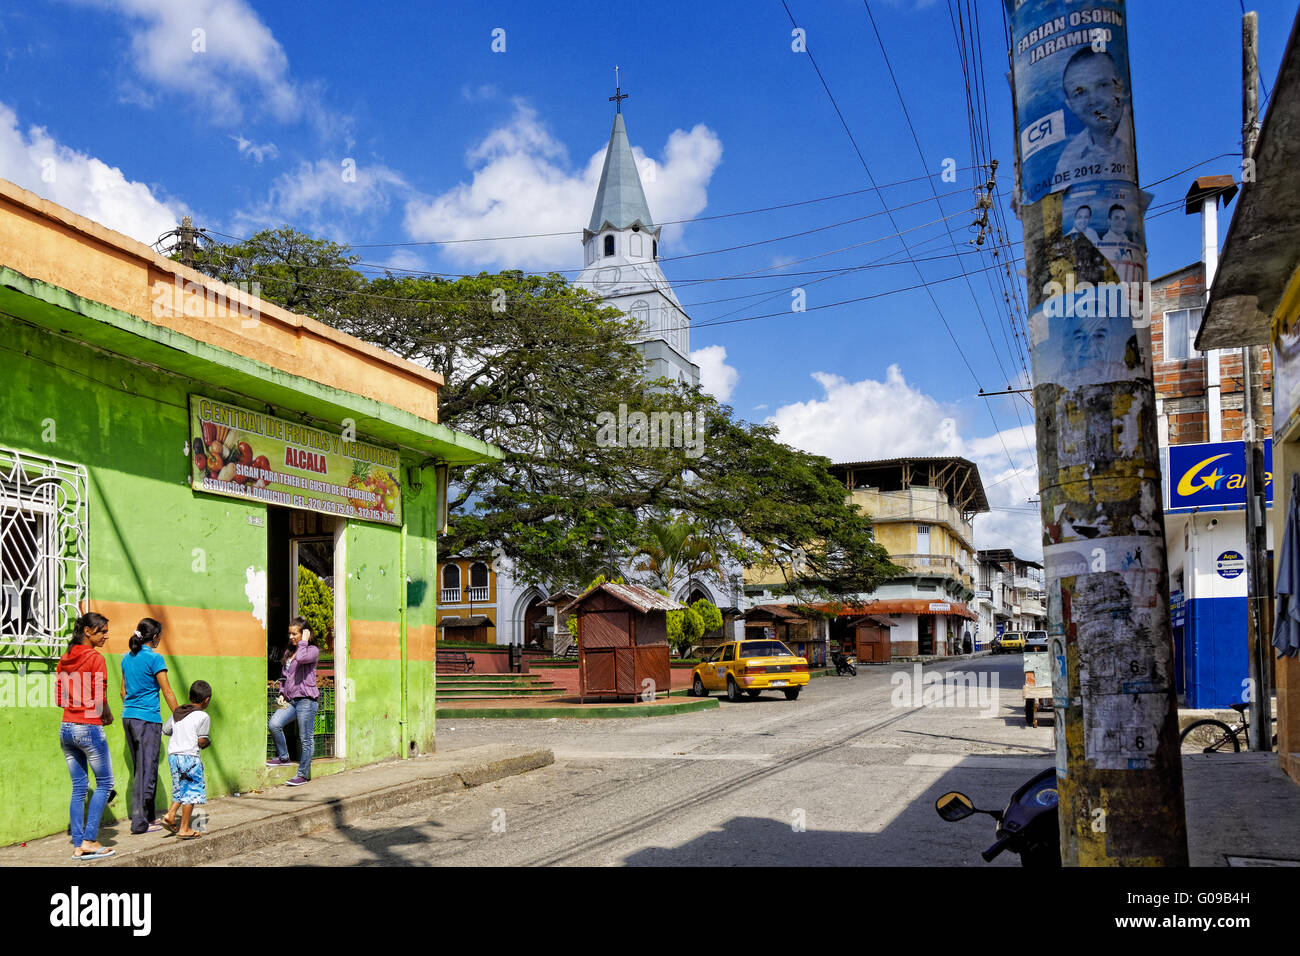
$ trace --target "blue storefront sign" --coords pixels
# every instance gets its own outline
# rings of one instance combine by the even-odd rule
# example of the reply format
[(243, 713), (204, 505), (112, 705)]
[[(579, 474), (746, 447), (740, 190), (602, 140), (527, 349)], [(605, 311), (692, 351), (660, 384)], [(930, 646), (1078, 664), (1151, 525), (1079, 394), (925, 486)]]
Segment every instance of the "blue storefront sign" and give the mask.
[[(1189, 511), (1194, 508), (1207, 509), (1244, 508), (1246, 497), (1245, 482), (1246, 460), (1245, 445), (1242, 441), (1169, 445), (1166, 484), (1170, 511)], [(1273, 500), (1272, 463), (1272, 440), (1265, 440), (1266, 502), (1270, 505)]]

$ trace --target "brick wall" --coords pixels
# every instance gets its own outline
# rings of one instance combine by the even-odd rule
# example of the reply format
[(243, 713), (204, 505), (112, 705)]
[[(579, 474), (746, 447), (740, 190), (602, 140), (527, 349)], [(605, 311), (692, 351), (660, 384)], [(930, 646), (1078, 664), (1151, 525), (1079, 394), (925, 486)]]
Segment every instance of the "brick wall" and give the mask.
[[(1206, 392), (1206, 359), (1202, 353), (1185, 360), (1165, 360), (1165, 312), (1203, 307), (1205, 289), (1203, 264), (1198, 263), (1152, 281), (1152, 334), (1153, 368), (1157, 398), (1163, 400), (1163, 409), (1168, 421), (1170, 444), (1209, 441)], [(1241, 440), (1244, 398), (1240, 352), (1235, 350), (1219, 352), (1222, 440)], [(1255, 372), (1263, 377), (1264, 391), (1263, 408), (1255, 411), (1266, 433), (1271, 433), (1272, 423), (1271, 381), (1272, 371), (1270, 351), (1264, 349), (1262, 369)]]

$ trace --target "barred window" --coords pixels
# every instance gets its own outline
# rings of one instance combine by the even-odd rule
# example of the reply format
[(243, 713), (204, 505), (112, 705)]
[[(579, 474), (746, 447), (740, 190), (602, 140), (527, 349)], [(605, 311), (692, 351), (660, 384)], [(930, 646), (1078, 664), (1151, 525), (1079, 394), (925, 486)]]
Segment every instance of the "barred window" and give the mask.
[(57, 657), (60, 643), (70, 635), (76, 617), (88, 600), (88, 552), (87, 473), (83, 466), (0, 448), (0, 657)]

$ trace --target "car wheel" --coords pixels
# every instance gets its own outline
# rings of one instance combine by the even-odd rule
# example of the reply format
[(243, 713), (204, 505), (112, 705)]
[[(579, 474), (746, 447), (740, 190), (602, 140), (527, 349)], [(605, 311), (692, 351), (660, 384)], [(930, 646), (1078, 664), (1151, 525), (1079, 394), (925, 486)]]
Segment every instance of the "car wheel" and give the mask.
[(757, 698), (761, 692), (758, 689), (748, 689), (746, 692), (750, 698)]
[(703, 697), (707, 696), (707, 692), (699, 676), (695, 675), (693, 680), (692, 691), (692, 695), (696, 697)]
[(727, 680), (726, 692), (728, 701), (733, 702), (739, 702), (741, 699), (740, 689), (733, 678), (729, 676)]
[(797, 687), (793, 688), (784, 689), (784, 693), (787, 700), (796, 700), (800, 693), (801, 688)]

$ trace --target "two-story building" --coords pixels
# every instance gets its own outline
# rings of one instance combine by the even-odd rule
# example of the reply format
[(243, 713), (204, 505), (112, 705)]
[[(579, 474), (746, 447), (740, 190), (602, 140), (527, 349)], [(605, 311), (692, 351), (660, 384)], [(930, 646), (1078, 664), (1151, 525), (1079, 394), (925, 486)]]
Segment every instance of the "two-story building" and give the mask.
[[(877, 538), (904, 572), (868, 594), (862, 594), (849, 606), (837, 609), (839, 618), (831, 623), (828, 636), (834, 640), (852, 618), (866, 613), (890, 620), (891, 657), (954, 653), (967, 635), (974, 639), (976, 615), (968, 604), (975, 595), (975, 552), (971, 522), (975, 515), (989, 510), (977, 466), (965, 459), (953, 457), (913, 457), (833, 464), (830, 471), (843, 482), (849, 499), (873, 519)], [(779, 579), (771, 569), (747, 568), (744, 591), (753, 604), (784, 600), (775, 593)]]
[(438, 569), (439, 594), (438, 641), (446, 643), (519, 644), (541, 648), (554, 631), (548, 596), (539, 587), (518, 584), (509, 574), (497, 571), (503, 559), (487, 555), (452, 556), (440, 562)]

